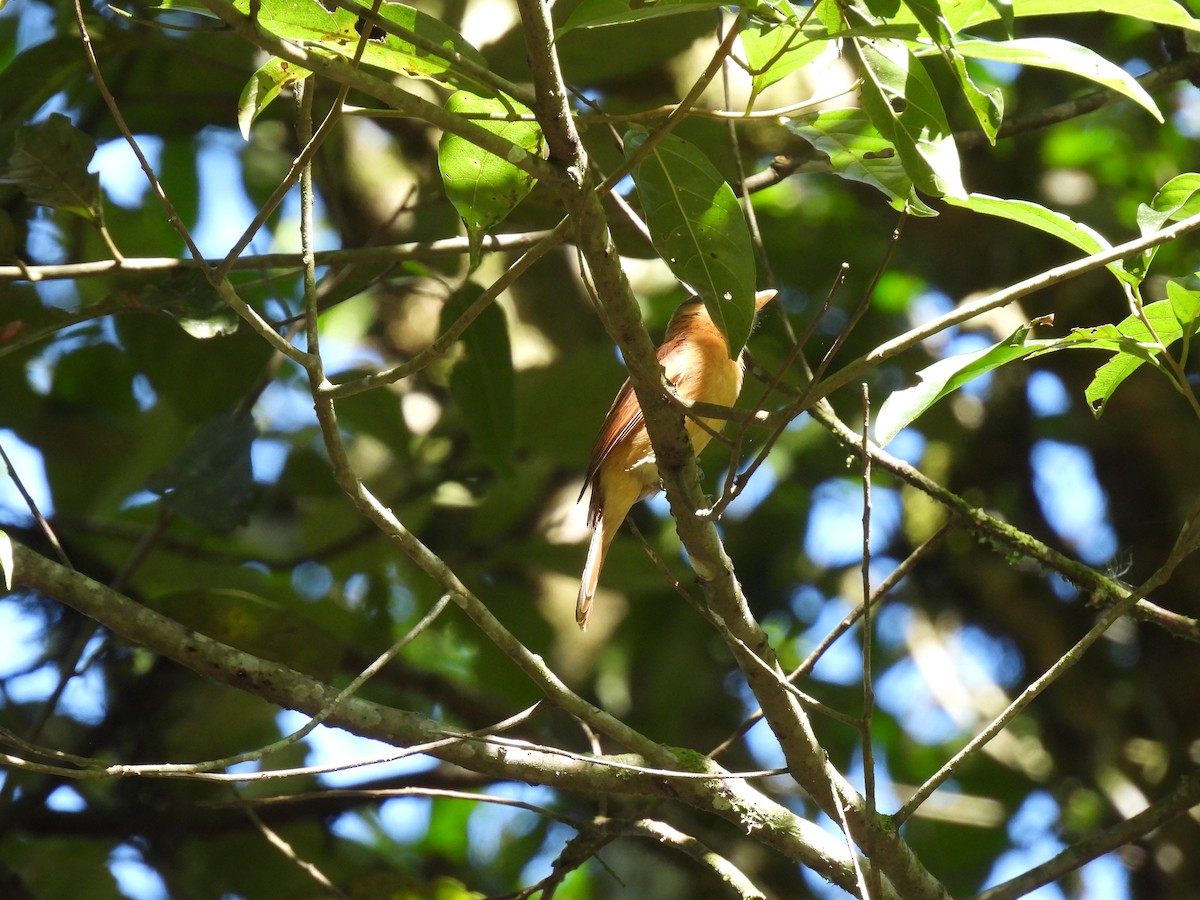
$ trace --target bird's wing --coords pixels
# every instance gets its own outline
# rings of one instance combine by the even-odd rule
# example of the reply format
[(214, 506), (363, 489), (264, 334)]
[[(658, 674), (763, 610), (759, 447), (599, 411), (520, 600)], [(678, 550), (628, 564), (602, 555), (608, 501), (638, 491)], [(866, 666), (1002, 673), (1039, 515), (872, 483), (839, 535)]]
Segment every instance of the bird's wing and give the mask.
[(623, 438), (642, 425), (643, 416), (630, 380), (627, 379), (618, 392), (609, 410), (592, 447), (583, 487), (580, 496), (593, 484), (601, 466), (615, 447)]

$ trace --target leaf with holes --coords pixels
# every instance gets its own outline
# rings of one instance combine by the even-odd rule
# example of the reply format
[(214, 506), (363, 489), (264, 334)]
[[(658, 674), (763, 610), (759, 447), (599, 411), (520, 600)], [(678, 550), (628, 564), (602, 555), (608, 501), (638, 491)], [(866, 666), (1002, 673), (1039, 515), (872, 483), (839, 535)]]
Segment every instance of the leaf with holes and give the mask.
[[(445, 131), (439, 144), (438, 161), (445, 192), (467, 227), (472, 269), (480, 263), (482, 239), (492, 227), (505, 219), (533, 188), (535, 179), (512, 162), (489, 152), (460, 136)], [(446, 101), (446, 111), (459, 115), (531, 115), (528, 108), (506, 96), (485, 98), (460, 90)], [(512, 142), (518, 148), (531, 156), (542, 156), (544, 151), (543, 135), (536, 122), (481, 119), (478, 125)]]
[[(736, 196), (705, 155), (692, 144), (671, 134), (658, 143), (632, 173), (655, 249), (675, 275), (702, 298), (711, 317), (726, 338), (732, 359), (738, 357), (750, 333), (754, 317), (755, 261), (748, 227)], [(626, 157), (631, 157), (645, 144), (647, 134), (631, 130), (624, 135)]]
[(861, 109), (837, 109), (800, 117), (786, 122), (788, 128), (828, 156), (836, 174), (842, 178), (870, 185), (887, 195), (894, 207), (919, 216), (935, 216), (936, 212), (920, 200), (893, 144), (884, 138)]
[[(1153, 335), (1140, 317), (1131, 314), (1115, 326), (1100, 326), (1110, 338), (1113, 329), (1119, 337), (1118, 351), (1111, 359), (1097, 370), (1094, 377), (1085, 390), (1085, 397), (1096, 418), (1102, 415), (1107, 404), (1121, 383), (1146, 362), (1161, 367), (1155, 336), (1165, 349), (1185, 336), (1189, 338), (1195, 333), (1197, 316), (1200, 311), (1200, 293), (1188, 290), (1174, 282), (1167, 282), (1168, 299), (1148, 304), (1143, 309), (1146, 319), (1154, 329)], [(1096, 330), (1083, 328), (1082, 333), (1086, 335)]]
[(288, 61), (273, 57), (257, 70), (251, 77), (243, 89), (238, 104), (237, 117), (239, 128), (244, 139), (248, 140), (252, 124), (265, 109), (281, 92), (284, 87), (305, 79), (311, 75), (311, 71)]
[(958, 154), (938, 93), (922, 63), (904, 43), (889, 39), (856, 38), (854, 42), (863, 65), (862, 96), (863, 108), (882, 136), (895, 145), (904, 169), (918, 190), (933, 196), (965, 197)]

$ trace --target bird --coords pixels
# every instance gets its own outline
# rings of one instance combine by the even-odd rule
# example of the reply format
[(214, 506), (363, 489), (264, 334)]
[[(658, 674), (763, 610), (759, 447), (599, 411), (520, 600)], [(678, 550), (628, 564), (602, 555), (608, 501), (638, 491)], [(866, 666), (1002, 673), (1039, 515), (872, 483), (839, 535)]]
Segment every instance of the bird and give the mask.
[[(586, 631), (600, 575), (609, 546), (633, 505), (660, 490), (658, 470), (642, 412), (630, 380), (626, 380), (616, 395), (592, 447), (580, 498), (591, 488), (587, 521), (592, 533), (577, 600), (576, 621), (580, 628)], [(740, 394), (744, 371), (743, 358), (731, 359), (728, 344), (700, 298), (693, 295), (674, 311), (657, 356), (666, 378), (680, 400), (732, 407)], [(696, 455), (709, 443), (711, 434), (689, 416), (684, 423)], [(763, 290), (755, 294), (755, 313), (776, 296), (776, 290)], [(725, 422), (719, 419), (702, 419), (710, 429), (719, 430)]]

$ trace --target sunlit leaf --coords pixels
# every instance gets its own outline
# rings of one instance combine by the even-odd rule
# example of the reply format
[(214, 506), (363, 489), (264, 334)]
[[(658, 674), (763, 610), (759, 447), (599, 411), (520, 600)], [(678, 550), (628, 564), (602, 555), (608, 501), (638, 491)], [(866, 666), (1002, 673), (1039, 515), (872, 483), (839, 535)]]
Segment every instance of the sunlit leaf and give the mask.
[[(513, 163), (481, 148), (463, 137), (445, 131), (439, 143), (438, 161), (446, 194), (466, 225), (470, 241), (472, 267), (477, 266), (480, 259), (482, 240), (490, 228), (502, 221), (532, 190), (536, 179)], [(446, 101), (446, 110), (455, 114), (530, 115), (530, 109), (508, 97), (489, 99), (460, 90)], [(536, 122), (481, 119), (476, 122), (485, 129), (505, 138), (532, 155), (540, 156), (543, 152), (543, 136)]]
[(244, 139), (248, 140), (252, 124), (263, 111), (280, 93), (284, 87), (306, 78), (311, 74), (310, 70), (273, 56), (250, 77), (239, 99), (237, 114), (239, 128)]
[[(483, 95), (491, 95), (492, 87), (456, 64), (456, 56), (485, 69), (487, 64), (481, 54), (456, 31), (433, 16), (401, 3), (384, 2), (379, 5), (378, 15), (402, 31), (424, 38), (426, 43), (445, 49), (440, 53), (431, 51), (400, 35), (389, 33), (374, 25), (363, 52), (363, 62), (401, 75), (430, 80)], [(271, 33), (283, 38), (302, 41), (341, 56), (352, 58), (359, 44), (361, 34), (368, 26), (356, 13), (340, 7), (328, 9), (318, 0), (260, 0), (254, 14), (259, 25)], [(235, 0), (234, 7), (249, 15), (251, 0)]]
[(935, 212), (920, 200), (893, 144), (881, 136), (862, 109), (837, 109), (796, 118), (785, 122), (788, 128), (828, 156), (836, 174), (843, 178), (873, 186), (885, 194), (896, 209), (907, 209), (912, 215), (935, 216)]
[(904, 0), (904, 5), (919, 24), (934, 46), (946, 61), (981, 129), (990, 142), (994, 143), (1002, 118), (1003, 102), (1000, 90), (985, 91), (979, 88), (971, 77), (962, 54), (957, 50), (954, 32), (944, 16), (940, 4), (934, 0)]
[(965, 196), (957, 150), (939, 96), (922, 63), (903, 42), (859, 38), (854, 40), (863, 63), (862, 96), (863, 107), (880, 134), (895, 146), (905, 170), (918, 190), (933, 196)]
[(1032, 328), (1027, 325), (1020, 328), (1006, 339), (986, 349), (943, 359), (918, 372), (918, 385), (892, 393), (879, 408), (874, 425), (875, 439), (880, 446), (885, 446), (935, 403), (965, 384), (986, 373), (1012, 362), (1043, 352), (1060, 344), (1058, 340), (1027, 340)]
[[(1145, 236), (1157, 232), (1168, 222), (1188, 218), (1200, 212), (1200, 174), (1186, 173), (1170, 179), (1156, 194), (1149, 205), (1139, 204), (1137, 220), (1141, 234)], [(1126, 262), (1126, 267), (1141, 277), (1145, 276), (1159, 248), (1152, 247)]]
[[(1035, 16), (1101, 12), (1129, 16), (1149, 22), (1200, 31), (1200, 23), (1174, 0), (1012, 0), (1011, 15), (1018, 18)], [(1004, 7), (996, 0), (963, 0), (945, 6), (947, 18), (955, 32), (981, 23), (1004, 17)]]
[(96, 149), (92, 139), (75, 127), (67, 117), (57, 112), (43, 120), (17, 129), (12, 150), (6, 165), (0, 173), (0, 184), (16, 185), (33, 203), (69, 212), (99, 225), (102, 218), (99, 176), (87, 170)]
[(1180, 337), (1184, 340), (1188, 340), (1195, 335), (1200, 324), (1200, 292), (1187, 289), (1177, 282), (1170, 280), (1167, 284), (1168, 300), (1171, 304), (1173, 314), (1180, 326), (1181, 332)]
[(832, 45), (830, 41), (814, 39), (799, 27), (796, 14), (787, 0), (781, 0), (776, 9), (787, 18), (787, 22), (771, 24), (755, 20), (744, 26), (739, 36), (752, 77), (752, 100), (765, 89), (814, 61)]
[[(512, 473), (512, 458), (516, 437), (516, 382), (506, 318), (502, 309), (494, 303), (486, 307), (464, 332), (461, 341), (464, 353), (452, 372), (450, 386), (456, 402), (461, 410), (475, 447), (493, 468), (504, 474)], [(456, 321), (484, 290), (475, 283), (469, 282), (445, 304), (441, 318), (443, 330)]]
[[(655, 145), (648, 157), (634, 169), (633, 176), (656, 251), (679, 279), (696, 291), (727, 340), (732, 358), (738, 356), (750, 333), (754, 317), (755, 261), (748, 227), (736, 196), (705, 155), (692, 144), (671, 134)], [(626, 155), (630, 157), (644, 145), (647, 134), (630, 130), (624, 137)]]
[(1137, 102), (1161, 123), (1163, 118), (1152, 98), (1128, 72), (1088, 48), (1058, 38), (1029, 38), (1006, 41), (967, 40), (955, 42), (956, 50), (968, 57), (1070, 72), (1098, 83)]
[[(1139, 316), (1131, 314), (1115, 326), (1116, 332), (1125, 340), (1118, 344), (1120, 348), (1113, 358), (1098, 369), (1085, 391), (1087, 401), (1097, 419), (1102, 415), (1107, 404), (1120, 384), (1146, 362), (1158, 363), (1158, 351), (1146, 345), (1155, 343), (1155, 337), (1167, 348), (1188, 333), (1189, 337), (1194, 330), (1197, 312), (1200, 308), (1200, 294), (1185, 289), (1180, 285), (1168, 282), (1169, 299), (1147, 304), (1143, 309), (1146, 319), (1154, 329), (1153, 334)], [(1081, 329), (1076, 332), (1083, 335), (1093, 334), (1093, 329)], [(1103, 334), (1111, 337), (1111, 331)]]

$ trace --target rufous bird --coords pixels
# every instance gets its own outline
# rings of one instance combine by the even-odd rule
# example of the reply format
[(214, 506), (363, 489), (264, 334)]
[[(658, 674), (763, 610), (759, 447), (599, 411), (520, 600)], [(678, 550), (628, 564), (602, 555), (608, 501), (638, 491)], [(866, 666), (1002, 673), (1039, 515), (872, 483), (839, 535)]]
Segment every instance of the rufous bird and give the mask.
[[(581, 497), (591, 487), (588, 521), (593, 531), (577, 601), (576, 618), (579, 627), (586, 630), (599, 578), (609, 546), (633, 504), (660, 490), (658, 470), (641, 409), (630, 381), (626, 380), (617, 394), (592, 447)], [(699, 297), (691, 297), (677, 308), (669, 322), (664, 340), (656, 355), (678, 399), (732, 407), (739, 396), (743, 381), (744, 361), (730, 358), (727, 342)], [(699, 454), (709, 441), (711, 434), (689, 416), (684, 423), (695, 454)], [(776, 290), (759, 291), (754, 299), (756, 312), (777, 295)], [(725, 423), (719, 419), (702, 419), (708, 427), (718, 432)]]

